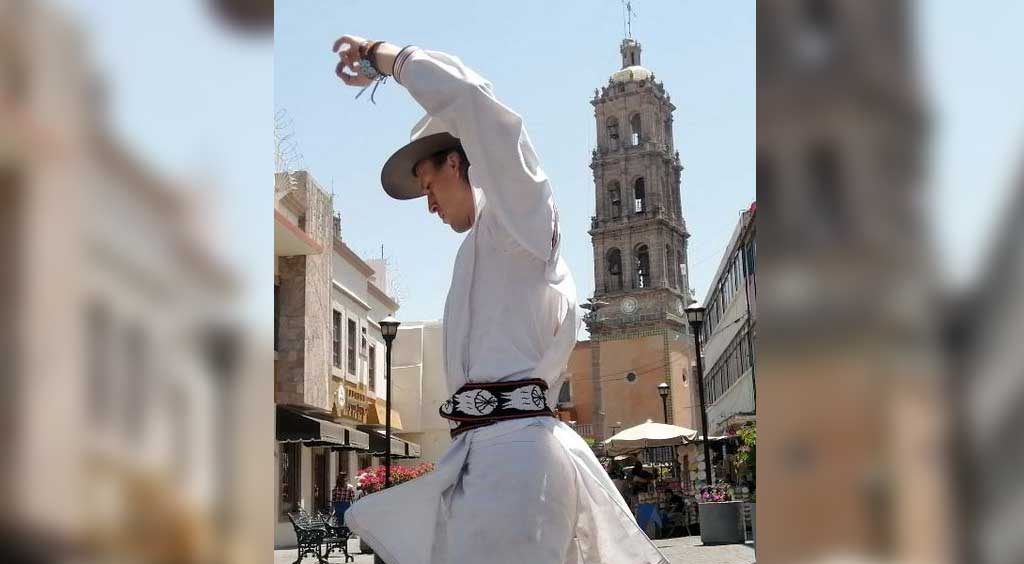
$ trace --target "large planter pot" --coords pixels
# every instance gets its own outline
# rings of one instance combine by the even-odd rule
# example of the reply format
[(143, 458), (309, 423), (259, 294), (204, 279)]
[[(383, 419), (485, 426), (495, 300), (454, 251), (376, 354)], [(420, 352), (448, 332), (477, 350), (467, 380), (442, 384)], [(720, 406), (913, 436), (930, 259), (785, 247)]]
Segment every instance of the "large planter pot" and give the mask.
[(756, 507), (756, 503), (750, 503), (751, 522), (752, 530), (752, 539), (756, 543), (756, 526), (757, 520)]
[(723, 544), (741, 544), (745, 542), (742, 515), (743, 502), (735, 501), (733, 502), (699, 503), (699, 515), (701, 538), (704, 545)]

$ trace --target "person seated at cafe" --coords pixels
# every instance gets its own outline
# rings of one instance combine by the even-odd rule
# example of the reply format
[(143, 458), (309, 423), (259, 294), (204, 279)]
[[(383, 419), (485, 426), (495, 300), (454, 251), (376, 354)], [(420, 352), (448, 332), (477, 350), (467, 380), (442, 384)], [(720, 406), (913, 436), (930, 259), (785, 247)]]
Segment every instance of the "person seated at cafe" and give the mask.
[(673, 512), (685, 512), (685, 500), (677, 490), (672, 490), (666, 493), (668, 493), (667, 503), (668, 511)]
[(649, 485), (654, 479), (654, 474), (644, 469), (643, 464), (638, 460), (630, 471), (629, 477), (632, 484), (634, 495), (649, 490)]

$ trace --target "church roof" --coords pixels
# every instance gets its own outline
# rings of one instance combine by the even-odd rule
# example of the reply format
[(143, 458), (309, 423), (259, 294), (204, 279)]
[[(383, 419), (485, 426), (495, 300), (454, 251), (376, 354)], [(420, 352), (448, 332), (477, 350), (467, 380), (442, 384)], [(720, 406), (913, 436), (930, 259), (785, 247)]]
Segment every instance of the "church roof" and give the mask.
[(628, 82), (646, 80), (650, 79), (653, 74), (650, 70), (642, 66), (634, 65), (622, 69), (612, 74), (611, 79), (612, 82)]

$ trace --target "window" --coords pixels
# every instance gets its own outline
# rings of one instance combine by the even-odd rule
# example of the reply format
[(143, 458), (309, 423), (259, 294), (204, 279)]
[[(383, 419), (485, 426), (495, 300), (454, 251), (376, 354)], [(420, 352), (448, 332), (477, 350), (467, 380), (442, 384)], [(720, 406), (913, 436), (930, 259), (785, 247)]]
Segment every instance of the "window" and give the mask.
[(676, 270), (673, 266), (674, 253), (670, 245), (665, 245), (664, 263), (664, 267), (667, 274), (669, 284), (674, 288), (677, 286)]
[(714, 403), (752, 368), (752, 358), (750, 346), (750, 326), (744, 326), (733, 338), (705, 376), (706, 400), (709, 404)]
[(686, 266), (682, 251), (680, 249), (677, 253), (677, 266), (679, 274), (679, 284), (684, 290), (688, 290), (686, 279)]
[(313, 510), (322, 510), (329, 509), (328, 504), (329, 485), (327, 452), (321, 448), (313, 449), (312, 471), (313, 501)]
[(644, 213), (645, 209), (646, 209), (645, 184), (644, 178), (641, 177), (636, 180), (634, 186), (634, 213)]
[(280, 306), (280, 284), (275, 282), (274, 289), (273, 337), (274, 351), (278, 351), (279, 349)]
[(279, 458), (279, 474), (280, 478), (279, 487), (279, 517), (283, 520), (287, 518), (287, 513), (298, 509), (298, 501), (301, 494), (300, 482), (301, 448), (299, 443), (281, 443)]
[(832, 148), (824, 146), (820, 146), (813, 149), (808, 159), (809, 199), (812, 204), (814, 214), (820, 218), (820, 224), (833, 231), (834, 235), (842, 235), (844, 223), (843, 211), (844, 207), (844, 197), (838, 156)]
[(835, 51), (836, 35), (836, 16), (834, 11), (833, 0), (804, 0), (802, 8), (802, 25), (796, 37), (796, 48), (797, 56), (800, 62), (810, 67), (820, 66), (832, 59)]
[(167, 398), (169, 411), (176, 422), (173, 426), (172, 451), (173, 474), (179, 482), (184, 483), (192, 466), (192, 462), (190, 454), (190, 449), (194, 444), (191, 426), (192, 416), (190, 407), (193, 403), (188, 396), (184, 387), (179, 383), (169, 384), (165, 394)]
[(348, 335), (347, 346), (348, 360), (347, 365), (348, 373), (352, 375), (356, 375), (356, 339), (357, 327), (355, 319), (348, 319)]
[(340, 312), (334, 309), (333, 314), (333, 366), (340, 369), (342, 366), (342, 316)]
[(567, 379), (561, 386), (558, 397), (558, 403), (571, 403), (571, 388), (570, 383)]
[(609, 188), (609, 192), (611, 207), (611, 218), (619, 218), (621, 215), (621, 193), (620, 184), (617, 182), (612, 182)]
[(146, 404), (149, 396), (148, 387), (148, 345), (144, 332), (141, 327), (135, 326), (126, 327), (125, 338), (125, 390), (125, 427), (132, 440), (139, 441), (143, 435), (147, 414), (149, 410)]
[(648, 247), (642, 244), (635, 249), (635, 275), (634, 288), (647, 288), (651, 286), (650, 273), (650, 265)]
[(376, 345), (369, 345), (369, 352), (368, 366), (369, 388), (370, 391), (375, 391), (376, 387)]
[(622, 264), (621, 253), (619, 249), (613, 248), (608, 253), (607, 261), (608, 267), (608, 278), (606, 284), (606, 291), (620, 291), (623, 289)]
[(88, 341), (88, 412), (91, 420), (101, 427), (106, 423), (110, 412), (108, 404), (111, 390), (109, 378), (110, 370), (110, 362), (108, 340), (110, 325), (110, 318), (106, 309), (97, 304), (93, 304), (89, 308), (86, 321), (87, 329), (86, 334)]
[(613, 116), (608, 118), (607, 123), (607, 130), (610, 146), (612, 150), (617, 150), (619, 147), (619, 123), (616, 117)]
[(641, 141), (641, 118), (639, 113), (632, 115), (630, 122), (631, 132), (631, 142), (632, 146), (638, 146)]
[(666, 119), (664, 123), (664, 142), (666, 146), (671, 147), (672, 143), (672, 123), (671, 119)]
[[(771, 161), (765, 156), (758, 154), (756, 164), (756, 195), (757, 199), (767, 211), (770, 219), (765, 221), (775, 221), (780, 216), (776, 215), (778, 209), (779, 201), (777, 192), (776, 171)], [(787, 235), (784, 231), (782, 235)]]

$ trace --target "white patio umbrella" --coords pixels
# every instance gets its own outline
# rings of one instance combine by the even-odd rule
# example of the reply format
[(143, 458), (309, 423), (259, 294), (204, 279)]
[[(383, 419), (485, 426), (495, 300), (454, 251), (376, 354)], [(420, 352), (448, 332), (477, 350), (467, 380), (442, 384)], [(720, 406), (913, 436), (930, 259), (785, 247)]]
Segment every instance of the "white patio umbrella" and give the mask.
[(667, 446), (679, 446), (693, 441), (698, 435), (697, 431), (683, 427), (653, 422), (649, 420), (645, 423), (623, 430), (603, 442), (607, 447), (608, 452), (611, 456), (637, 451), (644, 448)]

